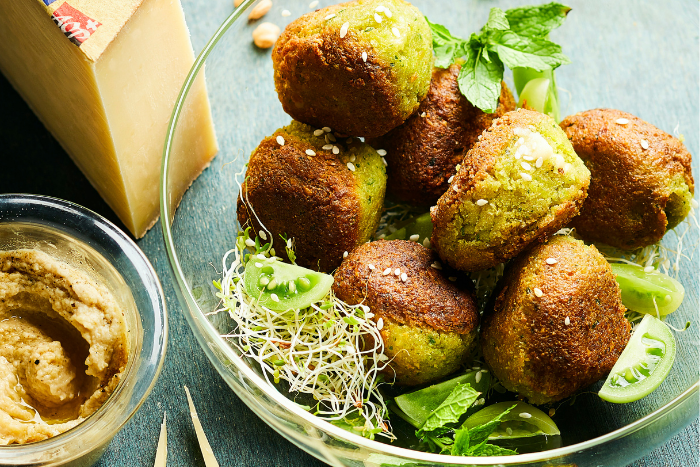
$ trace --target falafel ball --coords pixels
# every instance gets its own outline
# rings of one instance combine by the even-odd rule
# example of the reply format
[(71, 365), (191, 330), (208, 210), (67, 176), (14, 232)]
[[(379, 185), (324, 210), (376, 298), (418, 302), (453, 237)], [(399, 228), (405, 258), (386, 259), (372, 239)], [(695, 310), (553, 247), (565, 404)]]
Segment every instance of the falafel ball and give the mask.
[(464, 276), (453, 282), (448, 279), (447, 275), (431, 266), (438, 257), (430, 250), (414, 242), (401, 240), (381, 240), (362, 245), (350, 254), (342, 263), (334, 275), (333, 291), (337, 297), (349, 304), (363, 303), (368, 306), (378, 327), (385, 346), (385, 353), (391, 360), (387, 374), (388, 378), (395, 377), (396, 384), (407, 385), (417, 385), (433, 381), (455, 372), (469, 355), (475, 340), (478, 321), (478, 313), (474, 296), (469, 289), (471, 282)]
[(597, 381), (609, 373), (627, 344), (630, 334), (630, 325), (625, 317), (619, 288), (608, 262), (594, 247), (568, 236), (556, 235), (547, 242), (524, 253), (508, 266), (494, 293), (491, 304), (484, 313), (480, 343), (485, 361), (505, 388), (527, 398), (532, 404), (543, 404), (560, 400)]
[(327, 126), (338, 132), (354, 136), (373, 137), (380, 136), (404, 122), (416, 109), (428, 91), (433, 60), (431, 30), (419, 10), (403, 0), (359, 0), (331, 6), (306, 14), (288, 25), (276, 43), (272, 53), (275, 86), (284, 110), (295, 119), (319, 128)]
[[(281, 235), (293, 239), (297, 264), (311, 269), (328, 272), (336, 268), (342, 260), (344, 253), (369, 240), (378, 225), (384, 200), (386, 181), (385, 167), (376, 151), (356, 138), (336, 142), (331, 150), (322, 149), (327, 146), (323, 136), (315, 136), (310, 126), (294, 121), (289, 125), (276, 131), (272, 136), (265, 138), (251, 155), (246, 174), (238, 199), (237, 208), (238, 219), (243, 229), (250, 225), (255, 233), (265, 229), (278, 243)], [(282, 248), (277, 248), (277, 255), (283, 255)]]
[(661, 240), (667, 229), (671, 229), (680, 223), (689, 213), (694, 190), (694, 182), (691, 170), (691, 155), (681, 141), (629, 113), (612, 109), (596, 109), (583, 112), (568, 117), (560, 123), (576, 151), (591, 172), (591, 183), (588, 196), (581, 209), (580, 214), (571, 222), (578, 234), (586, 240), (602, 242), (621, 249), (630, 250), (653, 244)]
[(589, 171), (575, 153), (565, 134), (551, 117), (534, 111), (520, 109), (497, 119), (468, 153), (448, 190), (430, 211), (434, 226), (431, 243), (443, 260), (456, 269), (471, 271), (493, 267), (515, 256), (533, 242), (545, 240), (569, 222), (578, 212), (586, 196), (590, 175)]
[(393, 201), (420, 206), (432, 206), (449, 187), (449, 179), (454, 175), (457, 165), (461, 163), (467, 151), (476, 143), (478, 136), (492, 124), (493, 120), (516, 108), (514, 99), (506, 84), (502, 82), (499, 103), (495, 112), (487, 114), (471, 104), (460, 91), (457, 79), (461, 66), (453, 63), (448, 69), (434, 68), (428, 94), (414, 114), (400, 126), (381, 137), (366, 142), (375, 148), (387, 150), (388, 174), (387, 197)]

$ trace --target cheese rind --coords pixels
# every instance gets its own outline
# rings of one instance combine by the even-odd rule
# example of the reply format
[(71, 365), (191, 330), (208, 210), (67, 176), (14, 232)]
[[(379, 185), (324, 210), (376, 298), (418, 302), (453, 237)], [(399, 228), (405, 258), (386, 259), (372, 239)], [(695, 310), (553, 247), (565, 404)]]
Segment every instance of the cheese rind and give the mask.
[[(94, 47), (83, 50), (104, 26), (107, 31), (109, 24), (103, 24), (80, 46), (71, 42), (48, 14), (41, 1), (0, 2), (0, 17), (4, 18), (0, 32), (0, 69), (76, 163), (92, 184), (133, 234), (139, 238), (154, 224), (159, 214), (158, 191), (161, 162), (167, 127), (176, 98), (194, 59), (182, 9), (178, 0), (144, 0), (138, 5), (132, 0), (127, 6), (136, 8), (110, 42), (100, 37), (105, 46), (101, 51)], [(203, 72), (192, 86), (178, 124), (178, 142), (171, 153), (176, 201), (180, 199), (187, 188), (216, 154), (217, 147)], [(114, 9), (119, 0), (100, 1)], [(107, 20), (91, 12), (93, 18), (101, 23)]]

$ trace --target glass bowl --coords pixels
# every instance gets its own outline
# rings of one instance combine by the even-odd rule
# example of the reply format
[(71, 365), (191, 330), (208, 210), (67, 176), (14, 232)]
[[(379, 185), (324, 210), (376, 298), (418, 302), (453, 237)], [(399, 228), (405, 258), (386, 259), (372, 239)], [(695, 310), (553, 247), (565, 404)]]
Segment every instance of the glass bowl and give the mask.
[(45, 252), (105, 284), (125, 312), (129, 350), (128, 362), (121, 382), (103, 405), (82, 423), (60, 435), (43, 441), (21, 445), (0, 446), (0, 466), (63, 466), (88, 467), (94, 465), (104, 453), (112, 439), (137, 411), (152, 389), (161, 371), (166, 349), (168, 323), (163, 293), (158, 277), (147, 258), (130, 238), (110, 222), (99, 215), (73, 203), (49, 197), (30, 195), (0, 195), (0, 250), (31, 248)]
[[(563, 448), (509, 457), (457, 458), (413, 451), (367, 439), (340, 429), (310, 414), (265, 382), (258, 370), (249, 366), (219, 335), (232, 328), (225, 314), (206, 315), (218, 306), (212, 281), (220, 278), (222, 256), (234, 243), (239, 227), (236, 221), (237, 173), (239, 182), (250, 152), (267, 136), (291, 120), (283, 111), (274, 88), (270, 51), (254, 48), (250, 35), (257, 24), (248, 22), (248, 12), (257, 2), (247, 0), (230, 15), (202, 51), (184, 84), (173, 113), (165, 145), (161, 184), (161, 219), (166, 249), (184, 314), (203, 350), (230, 387), (259, 417), (293, 443), (331, 465), (361, 466), (396, 465), (626, 465), (662, 444), (698, 416), (698, 276), (697, 257), (691, 256), (698, 243), (698, 224), (684, 224), (676, 230), (690, 229), (683, 238), (689, 257), (683, 258), (680, 278), (688, 293), (683, 305), (668, 321), (681, 328), (688, 319), (694, 324), (687, 332), (676, 334), (680, 349), (672, 373), (657, 391), (635, 403), (623, 405), (608, 404), (596, 396), (597, 387), (576, 397), (576, 404), (559, 406), (555, 420), (562, 431)], [(659, 2), (648, 2), (647, 7), (630, 12), (602, 0), (577, 2), (563, 27), (551, 34), (575, 63), (557, 70), (563, 116), (584, 109), (607, 106), (624, 109), (670, 132), (680, 120), (691, 152), (698, 154), (697, 134), (692, 131), (698, 126), (697, 90), (687, 98), (679, 89), (678, 75), (683, 63), (696, 63), (697, 50), (690, 47), (683, 57), (666, 56), (659, 44), (672, 28), (694, 35), (698, 20), (690, 15), (682, 20)], [(178, 127), (178, 119), (189, 98), (188, 91), (195, 80), (205, 79), (204, 69), (220, 152), (210, 167), (193, 184), (181, 201), (174, 196), (177, 191), (176, 169), (169, 155), (186, 137), (187, 129)], [(434, 22), (446, 25), (454, 34), (466, 37), (484, 24), (491, 6), (511, 7), (515, 1), (503, 6), (494, 2), (441, 2), (415, 1), (415, 5)], [(270, 21), (282, 27), (311, 9), (308, 1), (278, 1), (262, 21)], [(672, 249), (678, 237), (671, 232), (664, 241)], [(619, 45), (613, 50), (602, 49), (597, 45), (606, 41)], [(654, 63), (654, 74), (642, 72), (647, 63)], [(653, 90), (654, 102), (639, 99)], [(629, 63), (625, 68), (613, 68), (611, 62)], [(625, 21), (616, 21), (615, 12), (625, 16)], [(330, 0), (319, 3), (319, 8), (332, 4)], [(673, 115), (659, 110), (673, 107)], [(693, 172), (699, 174), (696, 160)], [(604, 8), (609, 14), (598, 14)]]

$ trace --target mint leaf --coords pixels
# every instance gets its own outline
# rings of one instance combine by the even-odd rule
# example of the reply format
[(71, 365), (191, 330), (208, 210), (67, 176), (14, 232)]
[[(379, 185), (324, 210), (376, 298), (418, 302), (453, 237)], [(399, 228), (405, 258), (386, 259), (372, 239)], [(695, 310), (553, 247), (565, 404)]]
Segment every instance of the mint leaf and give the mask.
[(487, 423), (477, 426), (469, 430), (470, 444), (472, 447), (483, 443), (487, 441), (490, 434), (500, 425), (501, 419), (517, 406), (515, 404)]
[(484, 60), (482, 49), (474, 50), (469, 47), (467, 61), (461, 68), (458, 78), (458, 83), (461, 93), (476, 107), (487, 113), (493, 113), (497, 107), (501, 92), (501, 82), (503, 75), (504, 67), (498, 55), (494, 54), (490, 57), (490, 61)]
[(507, 10), (505, 14), (510, 26), (510, 30), (522, 36), (531, 37), (544, 37), (549, 34), (552, 30), (562, 25), (567, 15), (572, 9), (567, 6), (555, 2), (547, 4), (534, 6), (526, 6)]
[(563, 54), (559, 45), (542, 38), (529, 38), (523, 37), (511, 31), (499, 31), (489, 35), (488, 41), (489, 45), (489, 50), (496, 52), (503, 63), (510, 68), (521, 67), (527, 67), (532, 68), (538, 71), (543, 71), (549, 69), (554, 69), (561, 65), (570, 63), (570, 60)]
[(500, 8), (494, 7), (490, 11), (488, 20), (483, 29), (486, 30), (506, 30), (510, 29), (510, 25), (505, 13)]
[(471, 384), (459, 384), (453, 389), (449, 395), (428, 417), (423, 425), (417, 433), (419, 438), (427, 433), (438, 432), (439, 437), (451, 429), (445, 426), (449, 423), (456, 423), (459, 419), (476, 400), (480, 393), (471, 388)]
[(481, 445), (476, 449), (472, 450), (468, 455), (475, 456), (479, 456), (483, 457), (490, 456), (500, 456), (517, 455), (518, 453), (517, 451), (505, 448), (492, 444), (485, 443)]
[(433, 44), (433, 49), (435, 56), (435, 66), (441, 68), (448, 68), (458, 58), (464, 54), (463, 46), (465, 42), (463, 39), (452, 36), (450, 32), (442, 25), (430, 22), (426, 16), (426, 19), (431, 29)]
[(469, 450), (470, 446), (470, 441), (469, 430), (465, 428), (455, 430), (455, 438), (451, 453), (451, 455), (456, 456), (463, 456), (468, 455)]

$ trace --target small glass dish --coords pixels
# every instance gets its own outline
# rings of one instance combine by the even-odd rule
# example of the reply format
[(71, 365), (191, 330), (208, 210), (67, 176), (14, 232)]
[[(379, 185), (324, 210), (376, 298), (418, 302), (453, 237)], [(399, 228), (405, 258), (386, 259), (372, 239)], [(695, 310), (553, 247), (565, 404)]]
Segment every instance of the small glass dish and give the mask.
[[(292, 120), (284, 113), (275, 90), (270, 52), (253, 47), (251, 33), (257, 24), (248, 22), (248, 14), (258, 1), (246, 0), (230, 15), (201, 52), (185, 82), (173, 113), (165, 144), (161, 181), (161, 223), (177, 294), (187, 320), (204, 352), (233, 391), (264, 421), (297, 446), (331, 465), (376, 467), (381, 464), (421, 466), (480, 465), (537, 466), (625, 466), (663, 444), (698, 417), (698, 390), (699, 386), (697, 304), (700, 276), (696, 258), (682, 261), (683, 272), (679, 278), (686, 288), (687, 299), (669, 321), (679, 328), (689, 319), (694, 327), (676, 335), (679, 350), (673, 370), (661, 387), (649, 396), (632, 404), (618, 405), (606, 403), (590, 390), (577, 397), (575, 404), (558, 406), (556, 421), (562, 431), (562, 448), (507, 457), (460, 458), (419, 452), (363, 438), (317, 418), (266, 383), (258, 369), (250, 366), (220, 335), (232, 330), (226, 314), (211, 315), (219, 303), (212, 280), (219, 280), (223, 255), (234, 246), (239, 226), (236, 221), (236, 197), (248, 157), (262, 139)], [(169, 156), (188, 134), (188, 129), (178, 126), (178, 120), (189, 99), (188, 92), (194, 82), (206, 78), (207, 87), (220, 150), (212, 165), (194, 182), (181, 201), (177, 197), (177, 168)], [(571, 86), (570, 107), (580, 110), (608, 104), (605, 93), (616, 84), (608, 82), (608, 63), (596, 62), (597, 68), (582, 68), (597, 56), (600, 30), (589, 26), (591, 37), (579, 38), (582, 21), (596, 22), (604, 2), (588, 3), (575, 11), (581, 15), (568, 20), (560, 30), (568, 34), (562, 44), (577, 44), (565, 50), (579, 66), (562, 67), (560, 82)], [(465, 38), (482, 26), (493, 2), (443, 2), (413, 1), (433, 21), (447, 26), (454, 33)], [(300, 15), (338, 2), (331, 0), (319, 2), (279, 0), (261, 21), (270, 21), (282, 28)], [(615, 24), (615, 34), (642, 39), (629, 17), (627, 21)], [(664, 36), (666, 24), (645, 21), (644, 37), (652, 39)], [(683, 240), (692, 250), (698, 241), (698, 229), (695, 223)], [(622, 94), (618, 106), (635, 112), (634, 93), (625, 98)], [(662, 67), (653, 75), (661, 83), (675, 72)], [(639, 73), (622, 88), (640, 87), (645, 74)], [(577, 30), (566, 31), (570, 21), (579, 21)], [(661, 85), (654, 92), (671, 92), (671, 86)], [(697, 138), (689, 139), (691, 152), (696, 152)], [(639, 11), (646, 18), (656, 17), (654, 11)], [(574, 112), (570, 108), (562, 107), (563, 116)], [(661, 9), (661, 2), (647, 7)], [(626, 57), (632, 61), (635, 48)], [(694, 129), (692, 117), (687, 132)], [(469, 14), (454, 15), (458, 9)], [(697, 160), (692, 167), (698, 175)], [(641, 49), (650, 54), (657, 49)], [(666, 240), (675, 241), (674, 233)]]
[(152, 389), (160, 373), (164, 359), (168, 332), (168, 322), (163, 292), (157, 275), (146, 257), (131, 239), (111, 223), (97, 214), (73, 203), (45, 196), (0, 194), (0, 250), (31, 248), (45, 252), (96, 279), (107, 287), (125, 312), (129, 349), (128, 362), (121, 381), (113, 393), (97, 411), (76, 427), (47, 440), (20, 445), (0, 446), (0, 466), (73, 466), (88, 467), (94, 465), (104, 453), (112, 439), (137, 411)]

